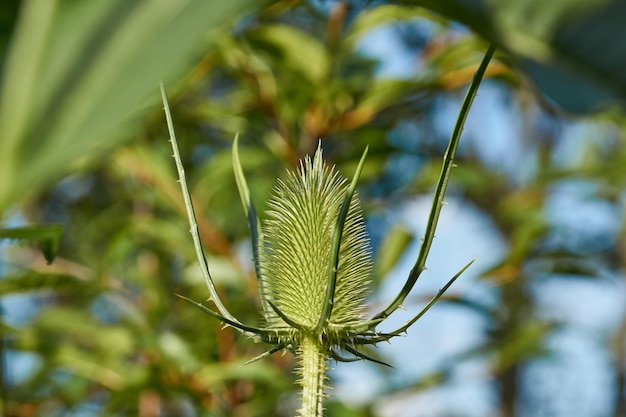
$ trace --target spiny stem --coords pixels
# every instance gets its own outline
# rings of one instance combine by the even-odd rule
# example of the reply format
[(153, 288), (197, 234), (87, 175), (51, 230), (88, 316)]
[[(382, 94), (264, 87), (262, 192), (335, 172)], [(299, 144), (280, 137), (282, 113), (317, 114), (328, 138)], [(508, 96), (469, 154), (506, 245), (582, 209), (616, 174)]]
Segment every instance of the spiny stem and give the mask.
[(302, 340), (297, 353), (298, 358), (300, 365), (300, 370), (301, 376), (300, 383), (302, 387), (302, 404), (298, 415), (301, 417), (323, 417), (323, 406), (324, 390), (326, 378), (327, 356), (326, 349), (319, 343), (319, 339), (312, 335), (307, 335)]

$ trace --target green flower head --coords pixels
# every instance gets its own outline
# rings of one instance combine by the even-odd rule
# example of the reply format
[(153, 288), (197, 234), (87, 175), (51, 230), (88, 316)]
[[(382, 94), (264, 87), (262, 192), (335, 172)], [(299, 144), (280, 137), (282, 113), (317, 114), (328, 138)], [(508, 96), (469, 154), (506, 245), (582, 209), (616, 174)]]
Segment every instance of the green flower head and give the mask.
[[(339, 175), (335, 168), (325, 164), (319, 146), (313, 158), (305, 157), (297, 171), (289, 171), (285, 179), (279, 180), (269, 201), (265, 220), (260, 221), (250, 195), (238, 155), (238, 141), (236, 137), (233, 146), (233, 163), (236, 180), (251, 234), (254, 261), (265, 327), (247, 326), (230, 314), (221, 301), (209, 272), (196, 229), (192, 204), (188, 193), (184, 193), (188, 208), (192, 234), (209, 292), (217, 311), (183, 297), (207, 313), (257, 341), (273, 344), (273, 348), (249, 362), (259, 359), (286, 348), (295, 352), (297, 357), (303, 345), (316, 345), (320, 364), (330, 357), (342, 362), (363, 359), (385, 364), (377, 359), (364, 353), (360, 347), (388, 340), (404, 332), (430, 308), (469, 265), (464, 268), (447, 283), (418, 314), (399, 328), (389, 332), (380, 332), (376, 327), (391, 314), (399, 309), (423, 270), (426, 257), (435, 229), (428, 230), (418, 259), (401, 291), (385, 309), (366, 320), (366, 300), (373, 270), (371, 249), (355, 188), (367, 154), (365, 150), (351, 182)], [(436, 195), (431, 217), (438, 216), (443, 200), (442, 195)], [(180, 175), (182, 186), (186, 191), (184, 176)], [(180, 163), (175, 146), (175, 160)], [(344, 357), (345, 351), (355, 357)]]
[[(302, 161), (297, 172), (289, 172), (285, 181), (279, 181), (268, 204), (267, 220), (262, 221), (263, 251), (260, 256), (264, 296), (291, 321), (303, 328), (313, 330), (317, 325), (325, 306), (333, 238), (342, 206), (349, 187), (348, 181), (323, 162), (321, 145), (317, 150), (313, 159), (309, 157)], [(327, 323), (329, 327), (352, 325), (362, 321), (365, 313), (365, 303), (373, 267), (371, 251), (358, 198), (354, 193), (350, 201), (340, 241), (333, 309)], [(272, 310), (265, 312), (269, 327), (282, 327), (286, 323)]]

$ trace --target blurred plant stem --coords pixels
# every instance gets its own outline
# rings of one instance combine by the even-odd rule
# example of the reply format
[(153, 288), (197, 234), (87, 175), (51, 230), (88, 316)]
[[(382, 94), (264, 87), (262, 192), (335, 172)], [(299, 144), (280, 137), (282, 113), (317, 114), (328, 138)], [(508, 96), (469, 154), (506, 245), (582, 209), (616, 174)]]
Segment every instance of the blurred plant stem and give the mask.
[[(7, 359), (6, 355), (7, 343), (7, 337), (4, 329), (0, 329), (0, 416), (10, 416), (8, 405), (8, 397), (7, 374), (6, 376), (7, 368)], [(0, 323), (4, 323), (4, 310), (2, 305), (0, 302)]]

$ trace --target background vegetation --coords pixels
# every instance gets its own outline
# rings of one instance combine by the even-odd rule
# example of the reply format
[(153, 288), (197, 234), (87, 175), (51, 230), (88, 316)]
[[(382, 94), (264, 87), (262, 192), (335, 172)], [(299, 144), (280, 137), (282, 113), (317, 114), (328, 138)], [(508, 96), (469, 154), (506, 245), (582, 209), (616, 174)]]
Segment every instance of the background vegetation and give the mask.
[[(328, 416), (626, 416), (626, 311), (624, 307), (624, 189), (626, 174), (623, 101), (626, 94), (623, 2), (570, 0), (376, 2), (360, 1), (280, 1), (276, 2), (180, 0), (90, 2), (30, 0), (0, 4), (0, 55), (2, 59), (0, 102), (0, 206), (3, 242), (0, 267), (2, 415), (19, 416), (289, 416), (295, 407), (291, 357), (277, 355), (246, 367), (240, 364), (263, 351), (175, 297), (176, 292), (201, 301), (207, 297), (189, 236), (158, 94), (159, 79), (165, 81), (211, 270), (230, 309), (246, 323), (258, 321), (256, 288), (249, 261), (247, 230), (232, 172), (230, 148), (235, 132), (240, 132), (240, 154), (254, 199), (260, 211), (276, 179), (322, 141), (325, 157), (350, 176), (366, 144), (371, 148), (359, 188), (378, 264), (372, 292), (383, 294), (406, 258), (414, 258), (413, 237), (420, 235), (416, 200), (429, 197), (461, 96), (490, 40), (500, 47), (463, 138), (449, 198), (453, 207), (442, 215), (455, 233), (438, 235), (439, 262), (456, 270), (474, 256), (480, 258), (469, 277), (435, 310), (433, 325), (412, 329), (418, 338), (373, 352), (399, 369), (387, 370), (375, 365), (341, 364), (336, 375), (338, 393), (328, 405)], [(345, 391), (340, 382), (351, 373), (365, 374), (373, 386)], [(432, 267), (425, 296), (447, 276)], [(464, 213), (472, 213), (479, 226), (468, 232), (459, 227)], [(49, 266), (35, 244), (58, 256)], [(445, 356), (420, 355), (429, 343)], [(467, 316), (480, 325), (452, 327)], [(477, 249), (486, 238), (495, 243), (488, 252)], [(423, 302), (418, 294), (407, 308)]]

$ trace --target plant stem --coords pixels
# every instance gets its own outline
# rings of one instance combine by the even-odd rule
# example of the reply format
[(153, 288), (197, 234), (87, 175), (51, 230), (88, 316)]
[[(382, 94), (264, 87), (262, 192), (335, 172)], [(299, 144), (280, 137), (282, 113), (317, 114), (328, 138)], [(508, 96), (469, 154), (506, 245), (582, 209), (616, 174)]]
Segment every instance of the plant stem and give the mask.
[(301, 376), (300, 383), (302, 387), (302, 404), (299, 413), (299, 417), (323, 417), (323, 399), (324, 395), (323, 391), (325, 386), (327, 362), (326, 352), (324, 348), (316, 337), (312, 335), (308, 335), (304, 337), (299, 348), (298, 357)]

